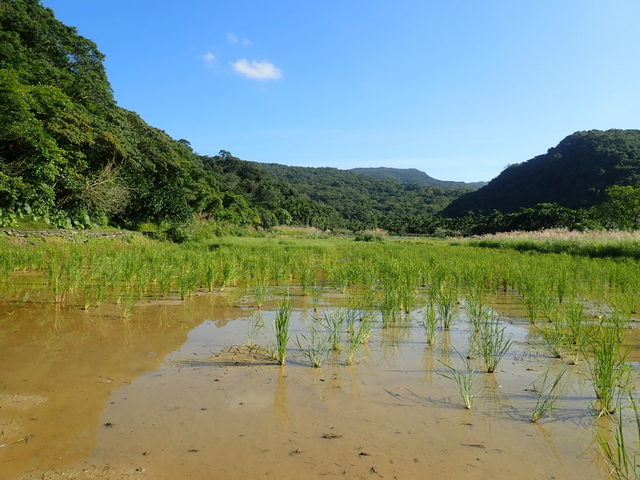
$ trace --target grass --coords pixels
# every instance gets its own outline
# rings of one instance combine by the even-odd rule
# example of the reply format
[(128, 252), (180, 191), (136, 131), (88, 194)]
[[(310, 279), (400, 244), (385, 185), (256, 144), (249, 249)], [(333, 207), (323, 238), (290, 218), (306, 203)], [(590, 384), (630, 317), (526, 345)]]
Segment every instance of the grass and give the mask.
[(296, 335), (296, 342), (303, 355), (310, 363), (312, 367), (317, 368), (321, 367), (329, 352), (330, 348), (330, 338), (327, 332), (321, 330), (314, 325), (313, 324), (310, 328), (309, 336), (300, 335), (305, 342), (301, 342), (299, 337)]
[(348, 339), (346, 361), (346, 365), (352, 365), (356, 360), (355, 356), (361, 345), (362, 345), (368, 342), (374, 325), (374, 321), (372, 315), (366, 314), (362, 315), (353, 332)]
[(442, 376), (455, 382), (457, 386), (465, 408), (470, 410), (472, 406), (472, 401), (475, 396), (474, 391), (474, 372), (469, 359), (464, 357), (457, 351), (455, 351), (462, 362), (463, 366), (462, 368), (457, 368), (441, 360), (440, 363), (448, 369), (449, 373), (438, 373)]
[(323, 321), (322, 322), (328, 332), (329, 343), (332, 351), (339, 351), (342, 347), (342, 335), (346, 317), (345, 310), (341, 309), (337, 309), (330, 312), (325, 312)]
[(292, 310), (292, 305), (291, 300), (287, 297), (280, 302), (276, 311), (276, 316), (274, 320), (275, 340), (275, 345), (273, 348), (273, 357), (280, 365), (284, 365), (287, 357), (287, 348), (289, 337), (290, 318)]
[(616, 410), (616, 400), (621, 390), (625, 390), (629, 384), (630, 374), (630, 368), (626, 361), (626, 354), (622, 347), (620, 326), (615, 324), (607, 324), (603, 322), (594, 332), (589, 334), (587, 345), (588, 364), (590, 373), (590, 378), (597, 400), (597, 410), (599, 416), (613, 414)]
[(613, 437), (611, 441), (606, 437), (601, 434), (598, 438), (598, 442), (602, 456), (609, 467), (609, 471), (610, 477), (616, 480), (640, 480), (640, 414), (637, 402), (632, 392), (628, 391), (627, 395), (632, 413), (632, 420), (635, 426), (635, 438), (629, 439), (628, 435), (625, 431), (624, 419), (622, 414), (618, 415), (614, 425), (613, 431), (609, 432)]
[(419, 325), (422, 326), (425, 332), (426, 344), (433, 346), (435, 343), (436, 331), (438, 323), (438, 318), (435, 305), (433, 301), (427, 301), (422, 318), (418, 322)]
[(550, 384), (548, 384), (549, 376), (549, 370), (546, 369), (542, 383), (539, 388), (534, 384), (534, 390), (536, 394), (536, 403), (530, 419), (531, 423), (535, 423), (543, 417), (549, 415), (554, 410), (558, 395), (557, 390), (561, 381), (567, 370), (562, 370), (553, 380)]
[(576, 256), (583, 256), (593, 258), (627, 258), (640, 259), (640, 235), (636, 232), (597, 231), (593, 232), (572, 232), (565, 230), (548, 230), (537, 232), (514, 232), (484, 236), (479, 239), (470, 240), (468, 244), (484, 248), (503, 249), (511, 249), (523, 252), (530, 251), (541, 253), (564, 253)]
[(512, 343), (511, 338), (507, 338), (505, 334), (505, 327), (501, 327), (498, 318), (492, 315), (481, 323), (478, 332), (474, 336), (472, 342), (472, 351), (480, 357), (487, 373), (494, 373), (500, 361), (508, 351)]

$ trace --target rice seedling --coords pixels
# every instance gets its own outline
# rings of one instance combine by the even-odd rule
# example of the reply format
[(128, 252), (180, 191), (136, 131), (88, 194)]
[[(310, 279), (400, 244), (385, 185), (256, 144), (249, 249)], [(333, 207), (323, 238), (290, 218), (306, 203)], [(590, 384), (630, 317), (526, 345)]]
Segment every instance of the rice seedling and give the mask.
[(621, 347), (621, 334), (617, 325), (608, 325), (603, 323), (594, 332), (589, 335), (585, 355), (589, 357), (587, 362), (590, 373), (590, 379), (596, 396), (598, 416), (607, 415), (615, 413), (616, 409), (615, 399), (628, 385), (630, 377), (630, 368), (626, 361), (626, 354)]
[(330, 347), (330, 339), (326, 332), (319, 330), (316, 326), (312, 325), (309, 330), (309, 337), (302, 335), (301, 336), (304, 341), (304, 344), (300, 342), (299, 336), (296, 336), (296, 342), (301, 352), (314, 368), (319, 368), (327, 357)]
[(434, 345), (438, 320), (436, 309), (436, 307), (433, 301), (427, 301), (422, 318), (418, 319), (418, 324), (424, 328), (426, 341), (427, 345)]
[(369, 340), (374, 324), (372, 315), (366, 314), (360, 318), (360, 321), (355, 329), (353, 334), (349, 336), (347, 347), (346, 365), (352, 365), (355, 361), (355, 356), (361, 345), (367, 343)]
[(184, 300), (192, 296), (197, 288), (197, 282), (198, 278), (194, 268), (184, 267), (181, 271), (178, 280), (178, 289), (181, 299)]
[(122, 296), (121, 309), (121, 315), (123, 318), (127, 318), (131, 316), (131, 312), (136, 300), (136, 297), (133, 291), (129, 290)]
[(344, 310), (340, 309), (337, 309), (330, 312), (325, 312), (323, 323), (328, 332), (329, 343), (332, 351), (339, 351), (341, 347), (343, 327), (345, 319)]
[(494, 373), (500, 361), (508, 351), (512, 343), (511, 338), (507, 338), (505, 334), (505, 327), (501, 327), (497, 316), (491, 316), (481, 324), (477, 334), (473, 337), (471, 350), (481, 358), (484, 364), (487, 373)]
[(314, 313), (318, 310), (321, 304), (322, 300), (323, 289), (322, 284), (314, 284), (311, 289), (311, 296)]
[(566, 319), (566, 326), (568, 333), (568, 340), (575, 346), (581, 345), (584, 338), (584, 323), (586, 318), (585, 309), (581, 303), (576, 299), (574, 299), (567, 304), (564, 310), (564, 314)]
[(398, 285), (384, 285), (382, 295), (382, 301), (380, 307), (382, 315), (384, 329), (397, 320), (398, 313), (401, 308), (400, 291)]
[(625, 432), (622, 412), (618, 415), (613, 434), (613, 438), (614, 448), (606, 438), (601, 435), (598, 437), (598, 441), (602, 455), (610, 468), (610, 472), (611, 477), (617, 480), (636, 480), (640, 479), (640, 413), (637, 402), (631, 390), (626, 393), (632, 413), (632, 420), (635, 424), (635, 437), (629, 441)]
[(554, 410), (558, 395), (557, 390), (561, 380), (566, 372), (564, 369), (554, 378), (550, 385), (548, 384), (549, 376), (549, 371), (548, 368), (545, 372), (540, 388), (534, 384), (533, 389), (536, 395), (536, 404), (532, 413), (530, 420), (533, 423), (537, 422), (541, 418), (550, 414)]
[(524, 273), (518, 285), (519, 290), (521, 295), (521, 299), (530, 323), (535, 324), (537, 320), (541, 318), (550, 320), (550, 314), (553, 308), (554, 300), (543, 280), (540, 276), (540, 272), (530, 272)]
[(470, 295), (466, 300), (466, 309), (468, 318), (475, 332), (479, 331), (483, 323), (489, 319), (492, 314), (491, 310), (483, 304), (481, 299), (474, 295)]
[(455, 286), (450, 283), (441, 284), (437, 295), (436, 302), (437, 314), (439, 319), (442, 323), (445, 330), (449, 329), (456, 313), (457, 299), (457, 290)]
[(238, 273), (238, 267), (233, 259), (226, 259), (222, 264), (221, 272), (222, 276), (220, 291), (222, 291), (226, 288), (233, 285), (236, 281)]
[(287, 346), (289, 339), (289, 334), (290, 318), (292, 310), (292, 305), (291, 300), (287, 297), (280, 302), (276, 311), (276, 316), (274, 320), (274, 326), (276, 339), (276, 343), (273, 349), (273, 357), (280, 365), (284, 365), (286, 360), (287, 352)]
[(255, 345), (255, 340), (265, 327), (264, 320), (260, 312), (256, 312), (258, 313), (249, 321), (247, 333), (247, 344), (250, 348)]
[(471, 409), (472, 405), (472, 401), (475, 396), (474, 391), (474, 372), (469, 359), (464, 357), (456, 350), (458, 356), (462, 362), (463, 366), (462, 368), (457, 368), (441, 360), (438, 361), (450, 371), (447, 373), (438, 373), (442, 376), (455, 382), (464, 405), (466, 409)]
[(302, 288), (303, 295), (308, 295), (310, 292), (310, 288), (313, 282), (314, 277), (313, 274), (313, 267), (310, 261), (308, 260), (300, 263), (298, 268), (297, 275), (298, 282)]
[(216, 270), (213, 264), (209, 262), (206, 266), (204, 277), (205, 284), (209, 292), (212, 292), (214, 288), (216, 277)]
[(537, 332), (539, 333), (545, 347), (551, 356), (558, 359), (562, 358), (567, 350), (569, 344), (569, 340), (567, 335), (567, 331), (561, 319), (558, 319), (551, 323), (536, 327)]

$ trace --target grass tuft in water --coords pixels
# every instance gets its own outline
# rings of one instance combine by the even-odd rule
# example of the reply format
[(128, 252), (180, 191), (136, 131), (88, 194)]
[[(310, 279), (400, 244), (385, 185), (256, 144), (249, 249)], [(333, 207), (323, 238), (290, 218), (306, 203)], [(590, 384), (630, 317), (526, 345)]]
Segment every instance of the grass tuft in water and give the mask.
[(626, 355), (621, 346), (622, 337), (621, 327), (615, 323), (607, 324), (603, 323), (589, 335), (589, 339), (587, 343), (588, 364), (590, 373), (590, 377), (598, 403), (599, 416), (615, 413), (616, 409), (616, 399), (620, 391), (626, 389), (629, 384), (630, 376), (630, 368), (626, 361)]
[(482, 359), (487, 373), (494, 373), (500, 361), (508, 351), (512, 343), (511, 338), (507, 338), (505, 334), (505, 327), (501, 327), (498, 318), (494, 315), (492, 315), (480, 324), (477, 334), (473, 337), (472, 344), (472, 352)]
[(309, 337), (302, 335), (301, 336), (305, 343), (300, 342), (300, 338), (296, 335), (296, 342), (302, 353), (314, 368), (319, 368), (327, 357), (330, 347), (330, 335), (323, 331), (312, 325), (310, 328)]
[(554, 409), (558, 397), (557, 390), (562, 378), (566, 372), (566, 370), (562, 370), (554, 379), (550, 386), (548, 385), (549, 375), (549, 370), (547, 370), (544, 375), (542, 384), (539, 388), (534, 384), (534, 388), (537, 398), (536, 403), (530, 421), (533, 423), (537, 422), (539, 419), (550, 414)]
[(629, 440), (625, 433), (623, 415), (619, 414), (615, 423), (615, 427), (611, 433), (613, 437), (611, 441), (603, 435), (599, 435), (598, 442), (602, 456), (610, 469), (609, 474), (612, 479), (619, 480), (640, 480), (640, 414), (636, 400), (631, 392), (627, 392), (633, 416), (637, 438)]
[(426, 343), (431, 346), (435, 344), (436, 331), (438, 322), (438, 318), (434, 302), (430, 300), (426, 304), (423, 317), (418, 320), (418, 324), (424, 328), (426, 340)]
[(360, 321), (354, 329), (353, 334), (350, 335), (347, 347), (347, 352), (346, 365), (352, 365), (355, 361), (355, 356), (361, 345), (367, 343), (369, 340), (374, 324), (373, 316), (369, 314), (364, 314), (360, 317)]
[(290, 317), (292, 309), (292, 304), (290, 298), (284, 298), (279, 304), (276, 312), (276, 316), (274, 320), (274, 326), (276, 338), (276, 343), (273, 352), (273, 357), (280, 365), (284, 365), (287, 354), (287, 347), (289, 336)]
[(474, 376), (474, 372), (469, 359), (464, 357), (456, 350), (457, 355), (461, 360), (463, 364), (463, 368), (457, 368), (441, 360), (438, 361), (449, 370), (449, 373), (439, 373), (439, 375), (454, 381), (456, 384), (466, 409), (471, 409), (472, 405), (472, 401), (475, 396), (473, 392)]
[(247, 344), (250, 348), (255, 345), (255, 340), (264, 328), (264, 320), (260, 312), (257, 313), (250, 321), (248, 325), (247, 336)]

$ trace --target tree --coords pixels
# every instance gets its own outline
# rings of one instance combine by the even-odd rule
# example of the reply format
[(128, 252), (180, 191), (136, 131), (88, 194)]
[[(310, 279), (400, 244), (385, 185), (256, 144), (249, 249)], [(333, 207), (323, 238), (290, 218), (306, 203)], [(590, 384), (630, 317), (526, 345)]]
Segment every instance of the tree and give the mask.
[(606, 190), (607, 200), (596, 209), (598, 211), (606, 225), (611, 228), (624, 229), (636, 229), (640, 228), (640, 182), (633, 186), (626, 186), (616, 185), (611, 187)]

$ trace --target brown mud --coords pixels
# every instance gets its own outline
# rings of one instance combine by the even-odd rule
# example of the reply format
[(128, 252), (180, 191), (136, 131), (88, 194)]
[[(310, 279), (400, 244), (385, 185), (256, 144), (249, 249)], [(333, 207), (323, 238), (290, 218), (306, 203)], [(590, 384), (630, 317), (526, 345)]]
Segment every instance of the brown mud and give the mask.
[[(435, 347), (426, 347), (421, 329), (402, 322), (388, 329), (375, 328), (370, 343), (362, 347), (353, 366), (344, 366), (344, 354), (332, 354), (321, 369), (310, 368), (294, 341), (314, 315), (309, 300), (296, 297), (288, 364), (283, 367), (272, 364), (264, 347), (245, 346), (250, 320), (259, 312), (239, 296), (202, 295), (176, 305), (152, 301), (137, 303), (130, 318), (122, 318), (108, 308), (86, 311), (43, 303), (0, 303), (0, 446), (0, 479), (148, 479), (349, 478), (563, 479), (608, 478), (598, 453), (596, 437), (602, 426), (589, 407), (594, 400), (583, 365), (568, 366), (531, 346), (531, 334), (513, 298), (506, 294), (494, 301), (515, 343), (494, 374), (476, 374), (474, 408), (465, 411), (453, 383), (439, 374), (447, 371), (439, 361), (458, 363), (450, 348), (466, 351), (469, 326), (460, 318), (448, 332), (441, 332)], [(553, 415), (535, 424), (528, 422), (536, 400), (531, 389), (549, 367), (553, 373), (568, 367), (563, 394)], [(274, 311), (265, 309), (261, 314), (266, 326), (255, 342), (267, 346)]]

